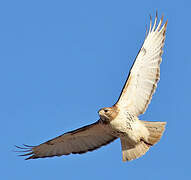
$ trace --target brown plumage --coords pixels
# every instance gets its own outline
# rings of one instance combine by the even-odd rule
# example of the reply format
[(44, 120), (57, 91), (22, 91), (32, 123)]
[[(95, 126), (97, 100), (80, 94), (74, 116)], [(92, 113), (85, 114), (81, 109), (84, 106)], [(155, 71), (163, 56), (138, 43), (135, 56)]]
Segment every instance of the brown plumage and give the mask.
[(36, 146), (30, 146), (24, 145), (24, 147), (15, 146), (21, 149), (20, 152), (26, 152), (22, 156), (30, 156), (25, 159), (32, 159), (41, 158), (74, 154), (81, 154), (88, 151), (92, 151), (100, 147), (108, 144), (118, 138), (120, 138), (121, 142), (123, 157), (123, 161), (132, 160), (140, 157), (148, 151), (150, 147), (157, 143), (160, 139), (165, 129), (166, 122), (154, 122), (142, 121), (138, 119), (139, 115), (144, 113), (150, 102), (160, 77), (160, 64), (162, 60), (162, 55), (165, 37), (167, 22), (161, 27), (163, 19), (163, 16), (157, 26), (157, 16), (156, 16), (153, 27), (150, 20), (150, 27), (143, 44), (134, 62), (119, 98), (116, 104), (112, 107), (102, 108), (99, 112), (100, 119), (96, 122), (90, 125), (69, 132)]
[(140, 142), (134, 145), (125, 138), (121, 138), (122, 152), (123, 157), (123, 161), (128, 161), (139, 158), (140, 157), (146, 153), (149, 149), (152, 146), (158, 142), (162, 136), (163, 133), (165, 129), (166, 122), (156, 122), (142, 121), (145, 125), (147, 128), (149, 132), (149, 135), (147, 141), (143, 140), (145, 139), (140, 139)]

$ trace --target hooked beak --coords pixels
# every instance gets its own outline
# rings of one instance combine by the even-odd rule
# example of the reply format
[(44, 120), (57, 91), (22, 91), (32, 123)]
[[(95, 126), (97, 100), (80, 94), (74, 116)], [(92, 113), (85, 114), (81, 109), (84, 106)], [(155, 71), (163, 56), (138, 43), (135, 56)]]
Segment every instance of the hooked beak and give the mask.
[(98, 112), (98, 113), (100, 117), (103, 116), (104, 116), (104, 112), (103, 109), (100, 109)]
[(109, 121), (106, 116), (103, 109), (100, 109), (98, 112), (98, 113), (100, 117), (100, 119), (103, 124), (107, 124)]

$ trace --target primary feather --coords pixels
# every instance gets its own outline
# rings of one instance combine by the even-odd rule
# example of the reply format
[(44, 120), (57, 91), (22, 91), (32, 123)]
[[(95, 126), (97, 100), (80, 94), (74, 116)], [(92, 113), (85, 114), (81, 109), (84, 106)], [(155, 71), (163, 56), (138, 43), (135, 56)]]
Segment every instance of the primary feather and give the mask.
[[(118, 137), (114, 137), (111, 133), (106, 132), (110, 130), (105, 128), (104, 125), (100, 124), (99, 121), (97, 122), (83, 127), (66, 133), (53, 139), (41, 144), (37, 146), (29, 146), (25, 145), (27, 153), (20, 156), (29, 156), (29, 157), (25, 159), (32, 159), (50, 157), (55, 156), (68, 155), (72, 153), (75, 154), (80, 154), (84, 153), (88, 151), (92, 151), (100, 147), (108, 144), (116, 139)], [(18, 148), (23, 149), (23, 147), (18, 147), (17, 145)]]
[(149, 122), (145, 121), (143, 122), (138, 119), (139, 115), (145, 112), (146, 109), (151, 100), (153, 94), (157, 86), (157, 83), (160, 77), (160, 66), (162, 53), (162, 49), (164, 45), (166, 26), (167, 28), (167, 21), (161, 28), (163, 17), (162, 17), (157, 27), (157, 24), (157, 15), (152, 28), (152, 23), (150, 20), (150, 27), (143, 44), (135, 60), (120, 96), (117, 102), (113, 107), (103, 108), (99, 111), (100, 118), (97, 122), (69, 132), (36, 146), (32, 146), (24, 145), (24, 147), (15, 146), (21, 149), (20, 152), (24, 152), (23, 156), (29, 156), (25, 159), (32, 159), (41, 158), (74, 154), (78, 153), (79, 154), (94, 150), (110, 143), (119, 137), (121, 141), (123, 156), (124, 161), (135, 159), (145, 154), (149, 149), (152, 146), (159, 141), (164, 131), (166, 123), (164, 122)]
[(162, 60), (162, 55), (165, 37), (166, 28), (167, 26), (167, 22), (161, 27), (162, 22), (164, 17), (162, 17), (157, 27), (156, 28), (157, 19), (157, 15), (152, 28), (152, 23), (150, 20), (150, 26), (149, 31), (139, 52), (135, 60), (123, 89), (119, 99), (116, 105), (122, 108), (127, 109), (137, 116), (144, 113), (147, 107), (151, 100), (152, 96), (155, 91), (158, 82), (160, 78), (160, 64)]

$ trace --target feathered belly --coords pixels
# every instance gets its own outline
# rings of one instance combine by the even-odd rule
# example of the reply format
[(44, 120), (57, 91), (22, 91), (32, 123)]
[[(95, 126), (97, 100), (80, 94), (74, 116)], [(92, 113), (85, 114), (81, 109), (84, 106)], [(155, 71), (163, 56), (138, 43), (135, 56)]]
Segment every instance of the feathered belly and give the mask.
[(130, 114), (126, 112), (126, 113), (121, 115), (117, 117), (113, 120), (110, 123), (110, 127), (112, 130), (112, 134), (117, 137), (121, 137), (120, 138), (126, 137), (130, 140), (136, 142), (138, 142), (142, 136), (141, 129), (144, 128), (142, 123), (137, 118)]
[(119, 120), (115, 119), (117, 120), (114, 120), (110, 122), (110, 125), (109, 125), (112, 130), (112, 134), (115, 136), (119, 137), (123, 137), (128, 136), (128, 133), (129, 135), (130, 131), (133, 131), (132, 127), (132, 123), (127, 120), (128, 119)]

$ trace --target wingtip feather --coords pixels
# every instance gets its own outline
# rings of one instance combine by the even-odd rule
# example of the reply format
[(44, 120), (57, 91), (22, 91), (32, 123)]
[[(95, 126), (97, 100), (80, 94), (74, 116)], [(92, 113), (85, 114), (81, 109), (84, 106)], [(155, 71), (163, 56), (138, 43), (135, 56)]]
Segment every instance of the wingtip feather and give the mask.
[(155, 31), (156, 26), (158, 17), (158, 15), (156, 11), (156, 16), (154, 22), (153, 29), (152, 27), (152, 32)]
[(150, 21), (149, 34), (151, 32), (152, 24), (152, 17), (149, 13)]

